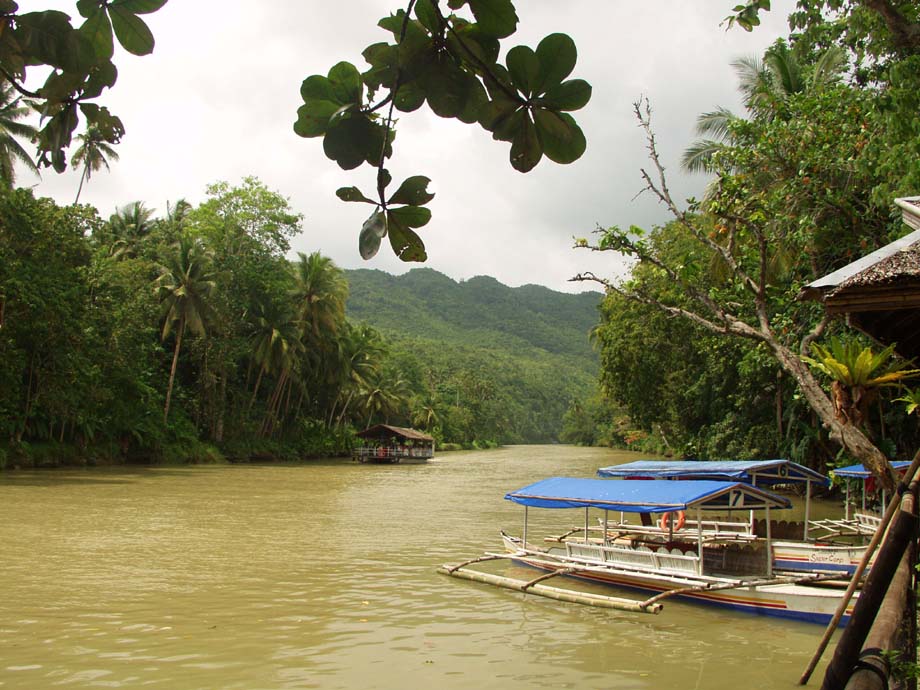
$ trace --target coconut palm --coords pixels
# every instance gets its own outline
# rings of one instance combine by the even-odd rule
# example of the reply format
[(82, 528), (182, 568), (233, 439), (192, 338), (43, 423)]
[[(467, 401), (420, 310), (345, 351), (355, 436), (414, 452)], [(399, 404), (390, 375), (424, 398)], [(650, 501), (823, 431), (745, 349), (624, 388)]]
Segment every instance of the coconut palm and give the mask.
[(338, 376), (338, 394), (330, 410), (330, 426), (338, 405), (337, 425), (341, 425), (352, 403), (362, 390), (371, 389), (371, 383), (379, 370), (386, 351), (379, 333), (369, 326), (353, 327), (346, 324), (346, 330), (340, 337), (340, 357), (337, 368)]
[(263, 374), (274, 374), (290, 368), (290, 354), (299, 346), (299, 332), (289, 312), (274, 303), (260, 301), (255, 304), (251, 319), (251, 336), (250, 340), (251, 350), (250, 358), (258, 371), (249, 405), (250, 410), (257, 397)]
[(112, 257), (118, 259), (133, 258), (137, 256), (142, 243), (150, 234), (155, 226), (154, 211), (148, 208), (140, 201), (136, 201), (123, 206), (111, 215), (107, 223), (107, 228), (112, 241), (108, 251)]
[(85, 132), (76, 137), (80, 142), (71, 159), (71, 166), (75, 168), (82, 166), (83, 168), (74, 205), (78, 204), (84, 183), (89, 181), (91, 174), (103, 168), (110, 170), (108, 159), (116, 161), (120, 158), (112, 145), (105, 140), (101, 132), (97, 127), (90, 125)]
[(11, 189), (15, 183), (15, 163), (20, 162), (38, 176), (39, 171), (31, 156), (16, 139), (21, 138), (33, 141), (38, 133), (34, 126), (19, 121), (32, 111), (17, 94), (15, 90), (7, 81), (3, 80), (0, 84), (0, 181)]
[[(846, 53), (837, 46), (830, 47), (819, 55), (807, 78), (805, 66), (783, 40), (779, 41), (766, 51), (763, 61), (753, 56), (736, 59), (732, 64), (736, 72), (743, 101), (750, 117), (771, 120), (781, 111), (783, 104), (791, 95), (819, 89), (837, 82), (846, 66)], [(715, 110), (700, 115), (697, 120), (697, 134), (704, 138), (693, 142), (685, 151), (680, 165), (689, 172), (712, 172), (714, 156), (733, 142), (732, 127), (745, 119), (720, 106)]]
[(320, 339), (322, 335), (331, 336), (338, 332), (344, 320), (344, 313), (348, 290), (348, 285), (343, 272), (330, 259), (315, 252), (308, 256), (299, 252), (299, 260), (294, 267), (295, 286), (292, 294), (297, 310), (297, 316), (304, 332), (314, 340)]
[(164, 409), (164, 425), (167, 420), (180, 350), (186, 329), (200, 336), (205, 335), (207, 322), (212, 312), (211, 299), (216, 288), (215, 274), (212, 270), (212, 257), (200, 241), (185, 235), (177, 242), (160, 267), (160, 274), (156, 281), (156, 288), (163, 307), (164, 323), (161, 337), (164, 341), (175, 328), (176, 338)]

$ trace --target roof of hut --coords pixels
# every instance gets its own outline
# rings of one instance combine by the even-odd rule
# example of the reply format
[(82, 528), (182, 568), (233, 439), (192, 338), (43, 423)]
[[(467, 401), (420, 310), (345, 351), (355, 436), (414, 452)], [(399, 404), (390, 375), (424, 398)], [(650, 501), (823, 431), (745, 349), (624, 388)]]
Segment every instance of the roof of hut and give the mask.
[(911, 233), (807, 285), (799, 295), (799, 299), (815, 299), (823, 302), (828, 312), (846, 314), (848, 323), (883, 344), (897, 343), (897, 352), (908, 359), (920, 356), (920, 196), (896, 200), (905, 223), (915, 229)]
[(366, 438), (381, 438), (400, 437), (409, 440), (420, 440), (430, 442), (434, 441), (433, 437), (414, 429), (394, 426), (383, 424), (378, 424), (355, 434), (359, 437)]

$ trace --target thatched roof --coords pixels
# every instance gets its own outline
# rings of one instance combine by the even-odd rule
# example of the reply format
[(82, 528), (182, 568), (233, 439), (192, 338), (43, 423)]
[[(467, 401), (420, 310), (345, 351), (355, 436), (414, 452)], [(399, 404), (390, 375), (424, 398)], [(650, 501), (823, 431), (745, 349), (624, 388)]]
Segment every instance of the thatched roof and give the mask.
[(394, 426), (383, 424), (377, 424), (356, 434), (356, 436), (363, 438), (386, 439), (395, 437), (410, 440), (417, 440), (429, 442), (433, 442), (434, 438), (415, 429)]
[(895, 200), (902, 211), (903, 221), (915, 230), (896, 241), (813, 282), (804, 288), (798, 298), (821, 300), (829, 313), (847, 314), (848, 323), (883, 344), (897, 343), (897, 352), (908, 359), (920, 356), (920, 196)]

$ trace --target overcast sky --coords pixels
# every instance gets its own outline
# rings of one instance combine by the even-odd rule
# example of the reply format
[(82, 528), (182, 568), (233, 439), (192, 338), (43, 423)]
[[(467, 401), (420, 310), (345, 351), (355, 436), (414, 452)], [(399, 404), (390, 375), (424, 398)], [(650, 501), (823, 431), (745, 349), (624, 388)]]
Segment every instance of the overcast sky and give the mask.
[[(706, 179), (678, 174), (680, 154), (693, 139), (696, 116), (719, 105), (740, 111), (732, 60), (761, 52), (777, 37), (787, 35), (786, 17), (795, 0), (779, 0), (754, 33), (719, 26), (735, 0), (518, 0), (519, 30), (506, 44), (535, 46), (544, 35), (561, 30), (574, 38), (580, 55), (573, 75), (593, 84), (592, 102), (574, 115), (587, 136), (588, 150), (578, 162), (564, 167), (545, 160), (527, 175), (514, 171), (508, 162), (508, 147), (477, 126), (439, 119), (425, 109), (401, 116), (391, 168), (395, 181), (418, 173), (433, 179), (432, 221), (420, 231), (429, 255), (427, 265), (459, 281), (487, 274), (512, 287), (533, 282), (561, 291), (583, 291), (590, 286), (567, 281), (581, 270), (612, 276), (618, 271), (618, 256), (571, 249), (573, 236), (586, 237), (598, 224), (649, 227), (667, 221), (666, 211), (647, 195), (633, 199), (642, 188), (639, 169), (647, 164), (645, 142), (632, 114), (632, 103), (642, 95), (650, 99), (658, 144), (675, 198), (701, 194)], [(419, 265), (398, 261), (385, 242), (376, 258), (364, 263), (357, 253), (358, 232), (371, 207), (341, 202), (333, 194), (338, 187), (356, 185), (367, 191), (374, 190), (374, 170), (342, 171), (323, 155), (321, 139), (302, 139), (293, 133), (301, 81), (345, 59), (365, 69), (360, 53), (369, 44), (389, 39), (375, 22), (401, 6), (397, 0), (269, 0), (171, 0), (162, 10), (146, 17), (158, 43), (153, 54), (142, 59), (121, 53), (116, 58), (119, 82), (99, 100), (121, 117), (127, 129), (111, 171), (95, 173), (80, 197), (106, 217), (121, 205), (139, 200), (161, 212), (180, 197), (199, 204), (208, 184), (222, 179), (233, 184), (254, 174), (304, 215), (303, 232), (293, 240), (293, 251), (320, 251), (344, 268), (375, 268), (397, 274)], [(40, 182), (22, 172), (19, 182), (64, 204), (74, 201), (80, 171), (45, 172)], [(21, 10), (56, 8), (76, 16), (75, 2), (60, 0), (20, 0)]]

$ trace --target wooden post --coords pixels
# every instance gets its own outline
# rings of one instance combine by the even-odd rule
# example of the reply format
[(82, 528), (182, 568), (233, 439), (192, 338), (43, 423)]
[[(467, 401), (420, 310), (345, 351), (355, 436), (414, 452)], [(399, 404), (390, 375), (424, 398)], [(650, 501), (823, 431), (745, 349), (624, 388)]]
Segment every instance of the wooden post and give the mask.
[(526, 549), (527, 545), (527, 538), (528, 516), (528, 506), (524, 505), (524, 521), (522, 537), (522, 549)]
[(896, 514), (861, 593), (854, 606), (850, 620), (839, 640), (833, 657), (825, 675), (821, 690), (842, 690), (853, 671), (854, 662), (858, 657), (902, 557), (912, 539), (916, 539), (918, 522), (915, 509), (915, 498), (916, 484), (912, 484), (909, 492), (905, 493), (901, 501), (901, 510)]
[(704, 570), (703, 561), (703, 537), (702, 514), (701, 508), (697, 505), (696, 512), (697, 522), (698, 550), (697, 575), (703, 575)]
[[(799, 680), (800, 685), (807, 684), (840, 621), (851, 598), (877, 547), (885, 534), (899, 507), (900, 501), (897, 496), (893, 496), (876, 531), (872, 536), (860, 562), (857, 567), (832, 619), (828, 625), (815, 653)], [(920, 450), (915, 455), (910, 466), (904, 476), (904, 481), (913, 484), (913, 478), (920, 468)]]
[(766, 541), (767, 563), (767, 576), (772, 578), (773, 572), (772, 543), (771, 538), (770, 509), (768, 505), (765, 510), (766, 530)]
[(886, 680), (890, 675), (891, 671), (889, 660), (883, 653), (887, 650), (893, 650), (900, 647), (900, 633), (912, 580), (911, 573), (912, 549), (908, 548), (904, 553), (881, 607), (876, 617), (859, 658), (859, 667), (853, 673), (845, 686), (846, 690), (888, 690), (888, 684)]
[(803, 541), (808, 541), (808, 536), (810, 516), (811, 485), (811, 480), (806, 480), (805, 516), (804, 517), (804, 528)]

